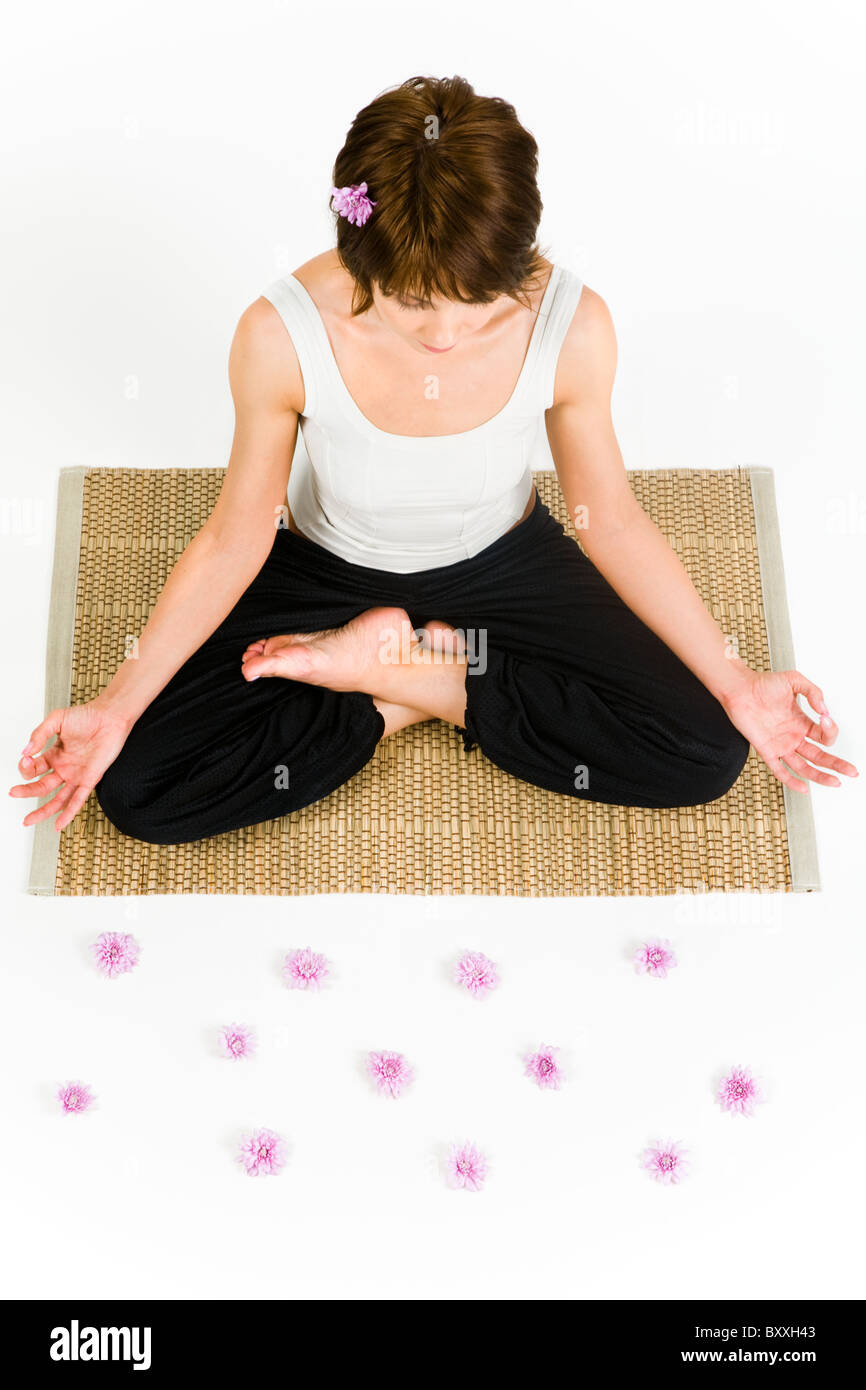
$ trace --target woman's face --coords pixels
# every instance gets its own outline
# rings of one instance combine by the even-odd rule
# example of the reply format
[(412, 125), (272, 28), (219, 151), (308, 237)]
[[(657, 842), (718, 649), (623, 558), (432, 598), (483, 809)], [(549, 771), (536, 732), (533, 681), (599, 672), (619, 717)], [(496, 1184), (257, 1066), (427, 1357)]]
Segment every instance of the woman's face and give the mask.
[(403, 339), (418, 352), (432, 354), (449, 352), (465, 337), (476, 332), (491, 320), (500, 310), (500, 300), (487, 304), (470, 304), (442, 299), (434, 299), (426, 303), (397, 296), (383, 296), (375, 284), (373, 290), (374, 310), (384, 325)]

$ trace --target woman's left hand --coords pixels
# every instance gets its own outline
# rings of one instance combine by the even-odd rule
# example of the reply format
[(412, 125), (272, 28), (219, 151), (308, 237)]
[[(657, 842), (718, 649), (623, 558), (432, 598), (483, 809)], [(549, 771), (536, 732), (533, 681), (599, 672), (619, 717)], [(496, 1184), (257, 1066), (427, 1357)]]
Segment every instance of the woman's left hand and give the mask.
[[(807, 793), (809, 780), (827, 786), (841, 786), (838, 774), (855, 778), (859, 773), (852, 764), (826, 751), (826, 746), (834, 744), (839, 729), (827, 711), (822, 691), (798, 671), (790, 670), (781, 672), (749, 672), (735, 692), (721, 701), (732, 723), (749, 741), (776, 777), (788, 787)], [(814, 719), (799, 706), (797, 695), (804, 695), (815, 712)]]

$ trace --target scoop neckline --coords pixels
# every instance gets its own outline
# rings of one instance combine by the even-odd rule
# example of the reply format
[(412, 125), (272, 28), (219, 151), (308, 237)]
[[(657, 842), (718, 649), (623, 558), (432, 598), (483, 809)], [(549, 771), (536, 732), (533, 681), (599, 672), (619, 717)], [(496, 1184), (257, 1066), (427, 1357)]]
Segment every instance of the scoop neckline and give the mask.
[(446, 440), (460, 440), (475, 437), (499, 423), (516, 405), (521, 395), (531, 367), (538, 353), (540, 340), (540, 323), (546, 318), (556, 283), (561, 276), (561, 266), (554, 262), (534, 321), (530, 338), (517, 380), (509, 397), (499, 411), (487, 420), (467, 430), (444, 434), (420, 436), (395, 433), (384, 430), (377, 426), (363, 413), (349, 390), (338, 365), (322, 315), (311, 294), (292, 271), (287, 278), (293, 280), (312, 310), (314, 327), (330, 373), (344, 405), (360, 429), (374, 439), (418, 446), (431, 445)]

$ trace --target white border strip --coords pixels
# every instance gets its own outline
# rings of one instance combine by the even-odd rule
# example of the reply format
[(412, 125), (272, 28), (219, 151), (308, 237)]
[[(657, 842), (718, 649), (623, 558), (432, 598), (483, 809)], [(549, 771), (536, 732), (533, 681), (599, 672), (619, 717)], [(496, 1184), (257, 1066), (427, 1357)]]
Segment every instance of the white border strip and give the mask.
[[(70, 699), (75, 615), (81, 536), (84, 481), (88, 470), (84, 467), (70, 467), (59, 470), (53, 567), (48, 625), (45, 677), (45, 714), (55, 708), (68, 706)], [(27, 893), (50, 896), (55, 893), (60, 834), (54, 829), (53, 818), (48, 818), (35, 826)], [(38, 804), (45, 805), (45, 797)]]
[[(786, 590), (783, 559), (772, 468), (749, 468), (767, 635), (771, 667), (776, 671), (795, 668), (794, 652)], [(792, 887), (795, 893), (821, 890), (815, 830), (811, 798), (783, 787)]]

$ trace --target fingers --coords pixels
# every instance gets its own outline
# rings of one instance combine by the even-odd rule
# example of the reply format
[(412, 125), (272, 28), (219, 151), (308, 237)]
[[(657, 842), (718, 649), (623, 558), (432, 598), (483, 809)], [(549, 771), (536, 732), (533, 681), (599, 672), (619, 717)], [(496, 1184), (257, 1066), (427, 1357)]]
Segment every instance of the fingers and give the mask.
[(822, 743), (826, 745), (833, 745), (838, 734), (838, 727), (830, 716), (821, 716), (820, 722), (810, 721), (806, 715), (807, 725), (805, 729), (805, 737)]
[(819, 717), (817, 721), (811, 721), (806, 731), (807, 737), (817, 740), (825, 745), (833, 745), (838, 735), (838, 727), (827, 708), (823, 691), (800, 672), (790, 670), (787, 675), (795, 695), (803, 694)]
[(54, 815), (65, 805), (75, 788), (64, 784), (44, 805), (30, 812), (23, 820), (23, 825), (28, 826), (36, 824)]
[(790, 671), (786, 673), (795, 695), (803, 694), (819, 717), (817, 721), (811, 721), (806, 732), (807, 737), (814, 739), (827, 746), (832, 745), (838, 736), (838, 726), (829, 713), (822, 690), (801, 673), (797, 671)]
[(849, 762), (825, 751), (821, 748), (803, 739), (797, 751), (816, 765), (829, 769), (844, 776), (855, 777), (859, 775), (857, 768)]
[(61, 813), (55, 822), (55, 830), (59, 832), (69, 824), (88, 799), (92, 787), (80, 786), (75, 788)]
[(814, 683), (798, 671), (793, 670), (786, 673), (794, 693), (804, 695), (813, 709), (820, 715), (827, 715), (829, 712), (827, 708), (822, 690)]
[(48, 740), (60, 731), (65, 710), (61, 708), (51, 711), (39, 725), (32, 732), (22, 751), (23, 755), (33, 755), (41, 752)]
[(15, 797), (39, 797), (54, 791), (63, 783), (64, 779), (57, 772), (51, 772), (37, 781), (16, 785), (10, 788), (9, 795)]
[(841, 782), (837, 777), (820, 771), (811, 765), (800, 753), (794, 751), (786, 755), (786, 761), (789, 766), (798, 776), (825, 786), (840, 786)]
[(793, 790), (803, 793), (808, 794), (809, 790), (807, 783), (794, 776), (792, 772), (786, 767), (781, 758), (773, 758), (765, 761), (773, 774), (779, 781)]
[(33, 757), (29, 755), (22, 755), (18, 764), (18, 769), (25, 778), (32, 778), (41, 775), (51, 769), (51, 764), (46, 756), (42, 755), (37, 757)]
[(817, 739), (823, 744), (832, 746), (838, 735), (838, 727), (830, 715), (822, 714), (819, 724), (810, 726), (809, 736)]

